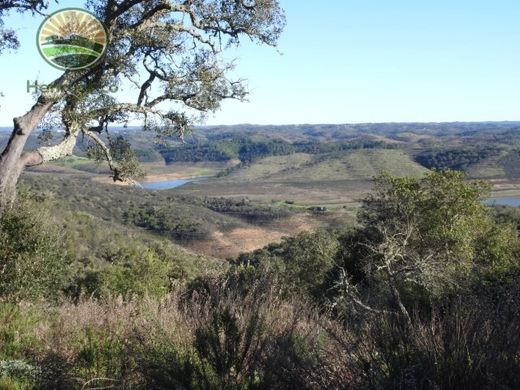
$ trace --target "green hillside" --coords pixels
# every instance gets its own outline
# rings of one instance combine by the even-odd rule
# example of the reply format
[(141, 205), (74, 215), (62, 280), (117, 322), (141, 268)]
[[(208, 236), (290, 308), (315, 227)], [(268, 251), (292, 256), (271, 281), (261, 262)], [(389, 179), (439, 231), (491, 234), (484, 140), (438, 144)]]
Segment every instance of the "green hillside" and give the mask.
[(382, 171), (387, 171), (396, 175), (419, 176), (427, 170), (415, 162), (401, 150), (392, 150), (378, 149), (376, 150), (357, 150), (331, 154), (313, 155), (299, 153), (286, 156), (275, 156), (262, 159), (250, 165), (233, 172), (225, 179), (235, 181), (300, 181), (369, 180)]
[(175, 190), (178, 194), (235, 197), (245, 197), (265, 201), (287, 201), (306, 206), (315, 206), (326, 205), (331, 207), (344, 206), (358, 202), (371, 188), (371, 179), (383, 171), (398, 175), (420, 176), (428, 170), (415, 162), (401, 150), (374, 149), (372, 150), (356, 150), (314, 155), (299, 153), (283, 156), (273, 156), (261, 159), (250, 164), (244, 164), (231, 170), (227, 175), (196, 183), (191, 183)]

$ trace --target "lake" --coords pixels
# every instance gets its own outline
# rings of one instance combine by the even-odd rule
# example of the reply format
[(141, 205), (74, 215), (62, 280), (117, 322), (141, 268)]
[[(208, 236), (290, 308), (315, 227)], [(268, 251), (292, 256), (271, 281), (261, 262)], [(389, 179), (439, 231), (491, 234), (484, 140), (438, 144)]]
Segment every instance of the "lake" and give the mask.
[(155, 190), (163, 190), (176, 188), (191, 182), (199, 181), (204, 179), (208, 177), (196, 177), (181, 179), (168, 180), (152, 182), (146, 182), (140, 184), (144, 189)]
[(520, 207), (520, 197), (502, 197), (500, 198), (490, 198), (484, 201), (484, 203), (488, 205), (509, 206), (516, 207)]

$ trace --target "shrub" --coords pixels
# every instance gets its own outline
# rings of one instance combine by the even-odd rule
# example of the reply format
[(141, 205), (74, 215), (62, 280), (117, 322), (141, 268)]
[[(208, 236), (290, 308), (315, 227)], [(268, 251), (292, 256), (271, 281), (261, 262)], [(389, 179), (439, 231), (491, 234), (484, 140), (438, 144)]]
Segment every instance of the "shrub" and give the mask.
[(38, 340), (34, 331), (38, 324), (43, 318), (41, 311), (36, 307), (32, 305), (20, 305), (6, 302), (0, 304), (0, 360), (21, 359), (27, 350), (38, 349), (41, 345)]
[(517, 281), (512, 287), (488, 290), (472, 296), (460, 297), (451, 302), (433, 309), (429, 318), (422, 320), (417, 315), (411, 328), (405, 327), (393, 316), (384, 315), (373, 317), (366, 325), (365, 330), (357, 333), (358, 347), (359, 367), (363, 369), (368, 384), (371, 388), (446, 389), (492, 388), (515, 389), (520, 387), (520, 306), (520, 285)]
[(4, 214), (0, 218), (0, 298), (16, 301), (24, 299), (44, 298), (55, 299), (59, 297), (68, 280), (67, 266), (70, 262), (70, 257), (66, 249), (66, 235), (59, 231), (58, 227), (53, 224), (54, 220), (37, 201), (26, 193), (22, 193), (14, 209)]
[(83, 295), (99, 298), (105, 298), (111, 296), (121, 296), (126, 299), (147, 295), (159, 297), (163, 296), (169, 292), (171, 285), (170, 277), (174, 274), (174, 263), (168, 261), (168, 258), (161, 257), (154, 247), (143, 245), (126, 243), (118, 248), (106, 247), (101, 255), (103, 262), (99, 263), (93, 259), (76, 271), (74, 278), (68, 290), (68, 295), (75, 299)]
[(40, 369), (21, 360), (0, 360), (0, 389), (12, 389), (31, 388), (30, 384), (35, 382), (35, 381), (41, 374)]
[(259, 269), (258, 274), (269, 273), (273, 274), (282, 288), (290, 294), (305, 294), (317, 297), (323, 295), (323, 289), (327, 276), (334, 266), (334, 258), (338, 249), (338, 242), (335, 236), (329, 232), (320, 230), (315, 232), (307, 232), (301, 233), (294, 237), (285, 237), (280, 244), (272, 244), (267, 247), (253, 252), (240, 255), (233, 263), (237, 265), (252, 266)]

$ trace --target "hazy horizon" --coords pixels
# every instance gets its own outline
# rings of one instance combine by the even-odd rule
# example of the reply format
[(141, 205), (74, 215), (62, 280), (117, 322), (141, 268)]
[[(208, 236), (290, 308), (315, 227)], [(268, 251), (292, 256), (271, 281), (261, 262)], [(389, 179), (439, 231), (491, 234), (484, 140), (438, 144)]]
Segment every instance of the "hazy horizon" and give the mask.
[[(305, 126), (344, 126), (369, 125), (400, 124), (454, 124), (477, 123), (488, 123), (492, 124), (501, 123), (516, 123), (520, 124), (520, 119), (516, 120), (490, 120), (468, 121), (459, 121), (455, 120), (451, 121), (442, 121), (438, 122), (434, 121), (429, 122), (425, 121), (402, 121), (380, 122), (361, 122), (339, 123), (284, 123), (286, 124), (268, 123), (263, 124), (257, 123), (242, 123), (220, 124), (198, 124), (194, 126), (195, 128), (199, 127), (203, 128), (208, 127), (226, 127), (249, 126), (267, 127), (271, 126), (276, 127)], [(4, 125), (0, 125), (0, 131), (8, 130), (12, 130), (13, 126)], [(137, 124), (127, 125), (127, 128), (133, 128), (142, 127), (142, 125)], [(110, 125), (111, 128), (124, 128), (124, 125)]]

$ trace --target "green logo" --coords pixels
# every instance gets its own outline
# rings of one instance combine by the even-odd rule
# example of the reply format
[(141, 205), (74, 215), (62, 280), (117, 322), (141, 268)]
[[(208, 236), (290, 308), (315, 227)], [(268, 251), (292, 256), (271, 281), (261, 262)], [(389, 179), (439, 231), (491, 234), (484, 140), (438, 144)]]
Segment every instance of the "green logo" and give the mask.
[(104, 54), (106, 50), (108, 42), (108, 35), (105, 27), (94, 15), (87, 11), (80, 9), (70, 8), (58, 11), (48, 16), (43, 22), (38, 30), (37, 39), (37, 43), (39, 51), (43, 58), (51, 65), (63, 70), (77, 70), (87, 68), (99, 61)]

